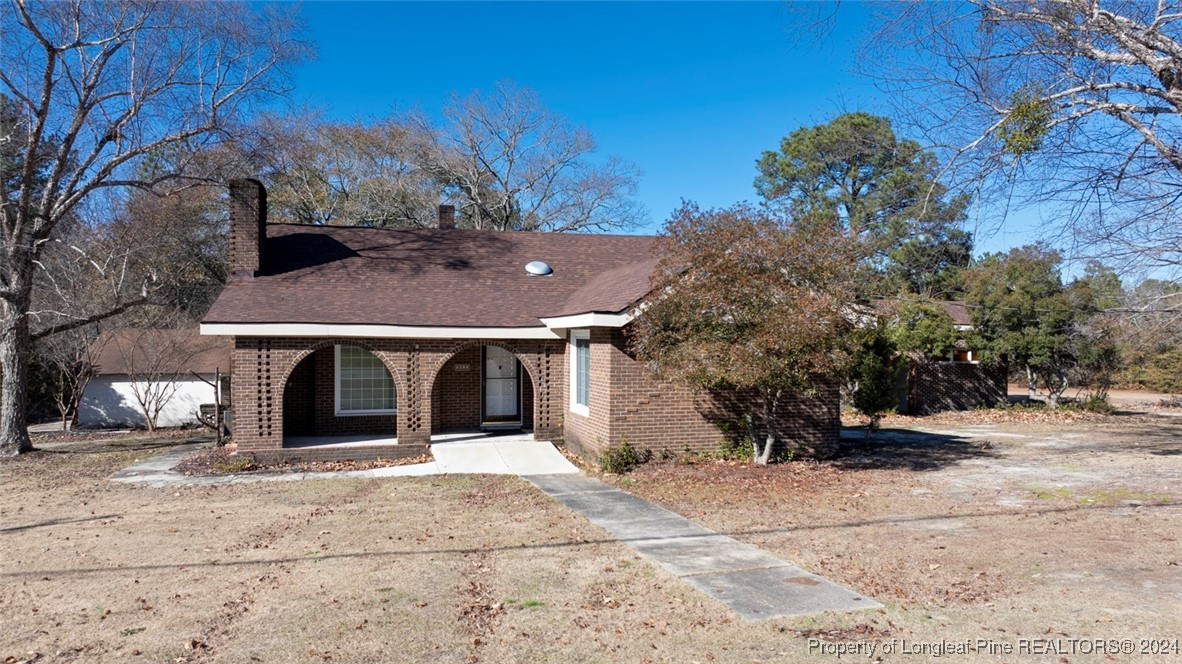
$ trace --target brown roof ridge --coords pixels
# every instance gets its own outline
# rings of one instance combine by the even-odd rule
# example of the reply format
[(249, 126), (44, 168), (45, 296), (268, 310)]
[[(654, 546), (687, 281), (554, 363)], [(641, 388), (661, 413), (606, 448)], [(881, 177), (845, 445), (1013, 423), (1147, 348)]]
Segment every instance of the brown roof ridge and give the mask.
[(442, 229), (431, 226), (417, 226), (395, 227), (367, 226), (331, 223), (327, 224), (304, 224), (288, 222), (267, 222), (268, 227), (277, 226), (296, 228), (321, 229), (336, 229), (387, 232), (424, 231), (450, 233), (475, 233), (498, 234), (502, 233), (542, 235), (552, 237), (592, 237), (653, 239), (659, 236), (655, 234), (635, 233), (585, 232), (572, 231), (568, 232), (511, 229), (511, 230), (464, 228), (459, 227), (446, 229)]

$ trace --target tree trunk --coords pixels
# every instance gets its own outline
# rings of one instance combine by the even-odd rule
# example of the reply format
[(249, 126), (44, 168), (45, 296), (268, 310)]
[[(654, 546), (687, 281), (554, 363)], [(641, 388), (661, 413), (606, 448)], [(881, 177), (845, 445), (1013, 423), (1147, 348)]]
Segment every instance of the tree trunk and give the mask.
[(1027, 376), (1028, 390), (1028, 398), (1031, 402), (1035, 399), (1037, 390), (1037, 381), (1035, 373), (1030, 365), (1028, 363), (1025, 367)]
[(753, 412), (749, 411), (745, 414), (745, 419), (752, 448), (752, 459), (757, 463), (762, 454), (760, 443), (760, 438), (755, 416)]
[(0, 301), (0, 378), (0, 450), (0, 456), (13, 456), (33, 450), (26, 425), (28, 360), (30, 353), (30, 339), (27, 314), (29, 294), (26, 287), (15, 301)]
[(762, 450), (756, 445), (756, 454), (753, 460), (756, 465), (766, 465), (770, 462), (777, 438), (777, 433), (775, 423), (775, 414), (781, 392), (777, 391), (765, 391), (763, 398), (763, 418), (766, 433)]
[(1065, 392), (1069, 384), (1066, 374), (1057, 377), (1058, 381), (1057, 387), (1052, 387), (1051, 376), (1047, 376), (1047, 381), (1048, 393), (1047, 404), (1049, 408), (1054, 409), (1058, 408), (1061, 395)]
[(766, 465), (769, 463), (771, 456), (771, 452), (775, 442), (775, 437), (770, 428), (766, 435), (763, 448), (759, 455), (754, 458), (754, 462), (758, 465)]
[(922, 406), (919, 395), (920, 365), (922, 361), (920, 358), (904, 356), (908, 363), (907, 380), (907, 399), (906, 410), (908, 414), (919, 414)]

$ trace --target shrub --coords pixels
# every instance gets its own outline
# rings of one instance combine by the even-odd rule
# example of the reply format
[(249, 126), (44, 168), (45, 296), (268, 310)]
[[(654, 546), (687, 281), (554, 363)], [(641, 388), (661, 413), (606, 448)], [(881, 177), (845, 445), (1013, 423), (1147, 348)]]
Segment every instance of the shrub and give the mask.
[(723, 439), (715, 450), (710, 456), (716, 459), (728, 461), (739, 461), (748, 462), (752, 460), (754, 455), (754, 449), (749, 436), (739, 436), (737, 437), (728, 437)]
[(245, 472), (257, 469), (257, 465), (254, 458), (249, 455), (232, 455), (224, 460), (216, 461), (211, 464), (211, 468), (220, 473), (228, 473)]
[(1090, 396), (1083, 400), (1070, 405), (1079, 410), (1104, 414), (1109, 414), (1113, 412), (1114, 408), (1105, 398), (1098, 396)]
[(602, 451), (599, 457), (599, 464), (604, 471), (616, 474), (622, 474), (627, 472), (643, 463), (647, 462), (651, 457), (651, 453), (647, 450), (639, 451), (629, 444), (626, 439), (621, 439), (621, 443), (609, 447)]

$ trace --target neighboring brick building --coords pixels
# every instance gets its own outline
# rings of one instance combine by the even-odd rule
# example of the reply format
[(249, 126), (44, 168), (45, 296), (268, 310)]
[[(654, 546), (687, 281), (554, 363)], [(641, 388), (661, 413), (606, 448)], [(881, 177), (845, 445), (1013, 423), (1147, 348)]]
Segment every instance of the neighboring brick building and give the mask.
[[(646, 294), (656, 261), (654, 237), (461, 230), (453, 227), (451, 210), (442, 206), (438, 229), (384, 229), (266, 224), (266, 193), (256, 180), (231, 181), (230, 279), (202, 324), (202, 334), (234, 336), (233, 388), (234, 436), (239, 450), (267, 457), (362, 458), (420, 455), (436, 433), (503, 429), (532, 431), (536, 439), (564, 440), (573, 448), (590, 453), (624, 441), (646, 450), (675, 452), (716, 449), (727, 432), (737, 431), (736, 395), (711, 396), (657, 380), (630, 355), (626, 339), (635, 304)], [(822, 450), (837, 445), (839, 427), (837, 389), (833, 387), (784, 405), (779, 426), (796, 443)]]
[[(1007, 399), (1008, 366), (1003, 362), (989, 364), (980, 362), (974, 351), (962, 340), (947, 358), (908, 358), (905, 371), (900, 372), (898, 388), (899, 403), (898, 411), (902, 413), (925, 414), (950, 410), (968, 410), (980, 407), (990, 407), (1005, 404)], [(966, 331), (973, 329), (967, 307), (961, 302), (941, 301), (957, 330)]]

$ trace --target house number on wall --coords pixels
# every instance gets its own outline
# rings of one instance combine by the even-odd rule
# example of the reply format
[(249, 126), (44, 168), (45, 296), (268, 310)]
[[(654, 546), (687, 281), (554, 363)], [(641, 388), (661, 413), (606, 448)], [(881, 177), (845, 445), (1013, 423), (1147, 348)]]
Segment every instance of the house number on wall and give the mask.
[(454, 365), (454, 371), (459, 372), (469, 372), (471, 368), (470, 364), (464, 363), (458, 363)]

